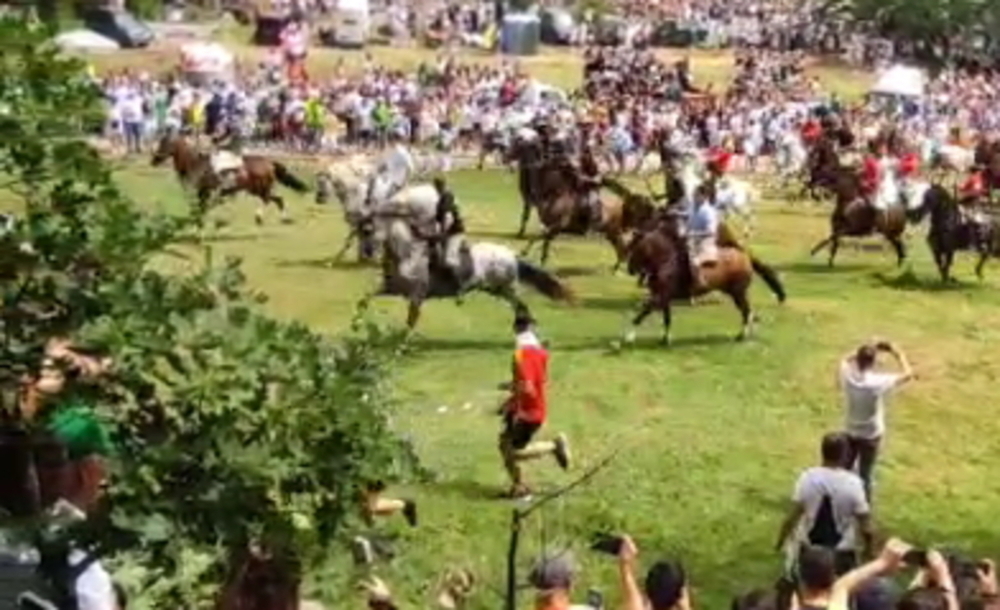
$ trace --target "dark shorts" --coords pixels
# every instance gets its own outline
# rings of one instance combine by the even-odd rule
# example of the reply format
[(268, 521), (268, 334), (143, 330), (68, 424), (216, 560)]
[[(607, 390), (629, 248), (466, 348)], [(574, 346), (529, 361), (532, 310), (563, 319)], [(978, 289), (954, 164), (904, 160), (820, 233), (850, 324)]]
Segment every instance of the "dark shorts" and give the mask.
[(533, 423), (507, 418), (505, 428), (503, 432), (504, 437), (509, 440), (512, 447), (517, 450), (524, 449), (531, 441), (533, 437), (541, 427), (542, 423)]

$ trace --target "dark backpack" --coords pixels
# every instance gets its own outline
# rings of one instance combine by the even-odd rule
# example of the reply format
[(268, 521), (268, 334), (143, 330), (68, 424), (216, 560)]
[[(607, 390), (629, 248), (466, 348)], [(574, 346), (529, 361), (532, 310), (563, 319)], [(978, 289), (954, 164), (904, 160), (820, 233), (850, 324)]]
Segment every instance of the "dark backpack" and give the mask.
[(823, 498), (814, 518), (813, 524), (808, 533), (808, 540), (811, 545), (834, 549), (841, 542), (842, 536), (837, 527), (833, 509), (832, 500), (829, 494), (824, 494)]

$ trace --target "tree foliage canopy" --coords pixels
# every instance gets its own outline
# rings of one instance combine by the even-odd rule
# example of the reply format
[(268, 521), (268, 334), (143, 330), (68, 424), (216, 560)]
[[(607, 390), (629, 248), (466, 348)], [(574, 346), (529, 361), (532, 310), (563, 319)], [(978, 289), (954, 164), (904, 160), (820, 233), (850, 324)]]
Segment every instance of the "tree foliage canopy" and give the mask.
[[(49, 32), (8, 18), (0, 26), (0, 171), (20, 210), (17, 223), (0, 237), (0, 383), (1, 409), (12, 415), (19, 378), (38, 363), (46, 339), (65, 335), (111, 354), (115, 373), (102, 387), (98, 413), (112, 426), (117, 443), (108, 516), (97, 536), (111, 550), (129, 550), (151, 581), (146, 592), (156, 605), (187, 605), (206, 596), (205, 582), (219, 584), (227, 554), (257, 543), (308, 561), (323, 554), (355, 511), (358, 488), (368, 481), (413, 473), (416, 463), (409, 445), (390, 428), (391, 397), (387, 383), (389, 367), (400, 357), (401, 337), (365, 321), (362, 308), (351, 333), (335, 343), (300, 324), (270, 319), (260, 307), (264, 297), (248, 291), (237, 260), (215, 263), (208, 248), (188, 247), (183, 255), (205, 262), (185, 276), (158, 272), (158, 262), (168, 246), (183, 237), (195, 238), (193, 217), (151, 213), (118, 190), (110, 166), (85, 144), (82, 119), (102, 113), (99, 92), (85, 77), (80, 62), (60, 56), (48, 43)], [(202, 557), (201, 568), (192, 572), (193, 556)]]
[(991, 0), (834, 0), (826, 6), (842, 16), (847, 16), (857, 23), (863, 24), (896, 41), (926, 48), (933, 46), (937, 47), (934, 54), (938, 56), (947, 55), (954, 51), (968, 52), (985, 50), (977, 47), (982, 42), (987, 42), (986, 46), (995, 45), (1000, 36), (1000, 4)]

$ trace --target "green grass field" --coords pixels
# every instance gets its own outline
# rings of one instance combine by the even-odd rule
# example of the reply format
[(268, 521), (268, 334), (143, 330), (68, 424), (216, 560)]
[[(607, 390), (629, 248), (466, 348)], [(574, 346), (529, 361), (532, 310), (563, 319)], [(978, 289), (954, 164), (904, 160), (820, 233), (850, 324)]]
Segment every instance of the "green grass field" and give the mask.
[[(1000, 363), (995, 344), (1000, 338), (999, 277), (980, 284), (971, 280), (971, 259), (962, 258), (956, 269), (968, 282), (945, 290), (938, 286), (922, 238), (912, 239), (913, 266), (899, 272), (889, 252), (844, 250), (836, 270), (808, 257), (808, 248), (826, 233), (826, 209), (783, 201), (763, 202), (754, 250), (781, 271), (791, 298), (779, 307), (759, 281), (752, 292), (761, 320), (756, 341), (732, 343), (739, 317), (727, 300), (676, 310), (674, 347), (659, 347), (659, 318), (651, 316), (636, 348), (616, 356), (607, 351), (641, 296), (631, 277), (610, 275), (613, 254), (602, 241), (569, 238), (555, 242), (550, 267), (571, 283), (581, 298), (578, 306), (554, 306), (533, 295), (528, 299), (552, 348), (549, 434), (564, 430), (572, 439), (579, 472), (619, 445), (625, 448), (615, 464), (529, 525), (522, 548), (524, 570), (542, 542), (573, 545), (585, 567), (581, 585), (595, 585), (616, 599), (613, 561), (587, 552), (586, 540), (595, 530), (628, 531), (637, 539), (643, 559), (678, 553), (691, 567), (699, 607), (718, 607), (740, 589), (771, 582), (782, 562), (769, 551), (797, 472), (816, 461), (818, 436), (840, 424), (840, 406), (833, 382), (838, 357), (873, 335), (892, 338), (906, 349), (922, 377), (892, 403), (889, 441), (878, 474), (877, 509), (880, 526), (920, 544), (945, 543), (996, 552), (997, 537), (986, 528), (1000, 499), (1000, 485), (991, 476), (1000, 448), (993, 440), (1000, 430), (989, 401)], [(482, 294), (464, 303), (434, 302), (427, 304), (412, 357), (398, 370), (399, 426), (416, 440), (423, 458), (441, 480), (409, 491), (421, 502), (422, 525), (412, 532), (393, 522), (379, 527), (402, 534), (397, 562), (379, 570), (410, 608), (425, 607), (437, 577), (446, 566), (469, 566), (483, 582), (473, 608), (499, 607), (511, 504), (492, 497), (506, 484), (496, 451), (498, 384), (508, 376), (512, 342), (508, 307)], [(274, 214), (260, 230), (253, 225), (253, 201), (241, 198), (215, 213), (228, 224), (210, 241), (217, 255), (242, 256), (252, 284), (270, 296), (269, 311), (333, 333), (345, 328), (357, 300), (377, 282), (377, 269), (331, 263), (345, 233), (338, 209), (313, 205), (310, 199), (290, 199), (294, 225), (279, 225)], [(510, 243), (519, 208), (511, 173), (459, 171), (450, 178), (470, 221), (472, 239)], [(170, 173), (142, 165), (121, 174), (124, 185), (146, 205), (182, 206), (181, 192)], [(355, 607), (343, 596), (352, 573), (346, 560), (335, 557), (326, 571), (312, 575), (312, 592), (335, 608)], [(551, 488), (572, 478), (544, 461), (527, 466), (530, 481)], [(406, 314), (402, 302), (377, 301), (377, 318), (401, 324)]]
[[(840, 403), (833, 384), (838, 358), (874, 334), (893, 339), (906, 349), (922, 377), (891, 404), (889, 441), (878, 472), (877, 515), (880, 527), (921, 544), (946, 543), (996, 555), (1000, 538), (987, 527), (1000, 500), (1000, 483), (990, 475), (1000, 458), (999, 424), (989, 400), (1000, 369), (1000, 268), (987, 268), (993, 279), (981, 284), (972, 280), (972, 259), (962, 256), (955, 273), (967, 283), (941, 289), (921, 237), (911, 240), (912, 268), (898, 271), (889, 252), (843, 250), (837, 269), (827, 270), (824, 258), (809, 260), (808, 249), (827, 232), (827, 208), (772, 198), (760, 205), (760, 222), (752, 248), (781, 272), (791, 299), (779, 307), (758, 281), (752, 294), (761, 319), (756, 340), (737, 345), (738, 314), (727, 301), (677, 309), (673, 348), (659, 347), (659, 317), (651, 316), (636, 348), (615, 356), (608, 352), (642, 295), (631, 277), (610, 275), (611, 249), (599, 240), (561, 239), (555, 243), (550, 264), (582, 297), (575, 307), (552, 306), (537, 296), (528, 296), (544, 338), (552, 343), (549, 434), (564, 430), (572, 439), (578, 473), (616, 447), (625, 447), (614, 465), (529, 524), (522, 543), (522, 577), (542, 542), (573, 547), (584, 566), (579, 589), (595, 585), (616, 601), (613, 560), (588, 553), (585, 540), (595, 531), (627, 531), (637, 539), (643, 561), (678, 554), (690, 567), (698, 607), (724, 607), (732, 593), (771, 582), (782, 563), (770, 550), (796, 475), (816, 461), (819, 435), (840, 425)], [(512, 345), (510, 312), (503, 303), (478, 294), (461, 306), (446, 301), (427, 304), (411, 358), (398, 370), (399, 428), (415, 438), (424, 461), (440, 475), (436, 483), (404, 491), (421, 502), (422, 525), (413, 531), (391, 522), (378, 527), (401, 534), (398, 560), (379, 569), (407, 609), (429, 607), (432, 588), (444, 568), (463, 566), (475, 571), (480, 583), (472, 608), (498, 608), (504, 580), (510, 503), (492, 498), (506, 483), (496, 450), (498, 383), (508, 376)], [(331, 264), (346, 232), (337, 209), (290, 197), (294, 225), (280, 225), (272, 214), (263, 228), (253, 226), (254, 201), (241, 197), (215, 213), (228, 224), (210, 241), (216, 255), (242, 256), (252, 285), (269, 295), (268, 310), (333, 334), (347, 327), (357, 300), (377, 282), (377, 269)], [(471, 225), (472, 239), (510, 242), (520, 208), (511, 173), (460, 172), (450, 177)], [(120, 173), (124, 185), (144, 206), (182, 206), (185, 200), (171, 173), (140, 163)], [(307, 592), (335, 608), (363, 607), (347, 583), (354, 577), (346, 552), (311, 577)], [(538, 77), (565, 86), (578, 82), (580, 60), (564, 53), (549, 53), (523, 62)], [(724, 85), (730, 60), (724, 54), (694, 53), (692, 62), (699, 79)], [(94, 62), (103, 68), (164, 66), (169, 50), (113, 55)], [(848, 97), (863, 89), (867, 76), (838, 69), (820, 69), (824, 82)], [(551, 488), (572, 479), (549, 463), (528, 465), (529, 481)], [(380, 62), (407, 68), (434, 54), (387, 49), (375, 51)], [(402, 325), (406, 311), (401, 301), (377, 301), (375, 316)], [(312, 55), (311, 69), (320, 73), (342, 56), (350, 63), (360, 56), (323, 50)], [(178, 245), (179, 256), (165, 259), (181, 272), (191, 251)], [(257, 51), (243, 48), (240, 55), (253, 60)]]

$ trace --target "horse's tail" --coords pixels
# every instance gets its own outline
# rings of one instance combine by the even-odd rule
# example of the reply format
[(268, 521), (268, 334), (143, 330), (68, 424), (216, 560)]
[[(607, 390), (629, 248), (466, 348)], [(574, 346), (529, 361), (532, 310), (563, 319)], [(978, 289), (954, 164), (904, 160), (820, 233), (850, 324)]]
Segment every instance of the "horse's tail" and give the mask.
[(283, 164), (279, 162), (273, 162), (276, 180), (283, 185), (299, 193), (304, 193), (308, 192), (309, 188), (306, 183), (297, 177)]
[(546, 270), (523, 259), (518, 257), (517, 264), (518, 280), (529, 285), (552, 300), (568, 302), (573, 302), (574, 296), (571, 290), (554, 275)]
[(776, 271), (769, 266), (753, 256), (749, 256), (751, 265), (755, 273), (761, 277), (778, 299), (779, 303), (783, 303), (787, 297), (784, 287)]

